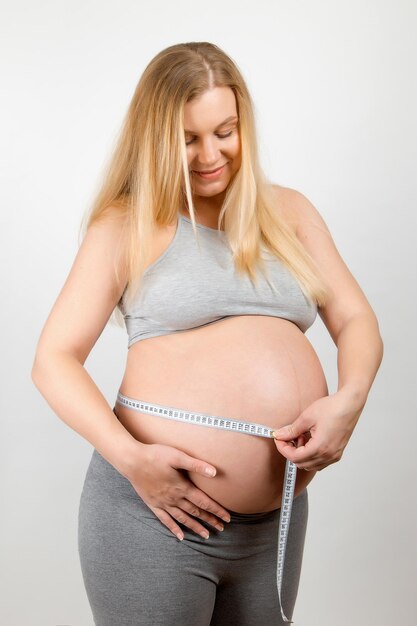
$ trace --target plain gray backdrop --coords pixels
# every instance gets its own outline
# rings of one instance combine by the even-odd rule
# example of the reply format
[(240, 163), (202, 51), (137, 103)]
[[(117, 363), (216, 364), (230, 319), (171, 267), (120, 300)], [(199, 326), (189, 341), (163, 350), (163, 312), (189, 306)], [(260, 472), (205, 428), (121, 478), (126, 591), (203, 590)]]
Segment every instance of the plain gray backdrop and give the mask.
[[(1, 3), (2, 148), (1, 153), (1, 264), (3, 301), (1, 331), (1, 469), (2, 505), (1, 524), (2, 601), (0, 622), (9, 626), (93, 626), (93, 622), (82, 579), (77, 550), (77, 519), (79, 498), (92, 447), (54, 414), (32, 383), (30, 373), (38, 336), (75, 258), (79, 223), (99, 184), (100, 176), (141, 73), (154, 55), (173, 43), (207, 40), (221, 46), (239, 65), (254, 99), (263, 165), (271, 181), (298, 189), (311, 200), (328, 224), (338, 248), (377, 313), (385, 346), (385, 357), (363, 413), (341, 461), (318, 473), (309, 487), (310, 515), (302, 575), (294, 618), (296, 626), (350, 626), (412, 624), (416, 614), (416, 358), (416, 214), (417, 8), (413, 0), (337, 0), (169, 2), (16, 0)], [(85, 365), (112, 407), (125, 365), (127, 337), (123, 329), (108, 324)], [(337, 388), (336, 348), (319, 317), (307, 334), (322, 361), (331, 393)]]

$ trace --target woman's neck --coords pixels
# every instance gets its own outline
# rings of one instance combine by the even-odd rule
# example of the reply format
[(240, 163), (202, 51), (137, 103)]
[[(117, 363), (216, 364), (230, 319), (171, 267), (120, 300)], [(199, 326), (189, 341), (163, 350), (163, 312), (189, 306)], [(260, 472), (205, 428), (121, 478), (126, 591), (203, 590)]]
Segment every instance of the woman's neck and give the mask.
[[(212, 227), (217, 228), (219, 214), (224, 200), (224, 193), (211, 197), (202, 197), (204, 196), (193, 197), (193, 202), (196, 218), (199, 223)], [(181, 212), (188, 217), (190, 217), (188, 209), (184, 207)]]

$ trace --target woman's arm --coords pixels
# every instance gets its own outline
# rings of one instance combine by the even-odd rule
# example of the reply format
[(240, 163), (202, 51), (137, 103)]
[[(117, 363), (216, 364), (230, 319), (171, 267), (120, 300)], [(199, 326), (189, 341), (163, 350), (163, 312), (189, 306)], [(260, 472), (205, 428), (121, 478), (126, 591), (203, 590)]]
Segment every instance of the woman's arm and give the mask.
[[(122, 237), (124, 231), (122, 218), (116, 213), (111, 214), (88, 229), (66, 281), (48, 317), (39, 339), (31, 374), (34, 383), (58, 417), (95, 447), (103, 457), (131, 482), (134, 488), (164, 525), (176, 535), (182, 532), (175, 519), (199, 533), (206, 530), (190, 513), (214, 525), (219, 521), (216, 516), (229, 519), (228, 512), (183, 475), (182, 469), (210, 476), (205, 470), (215, 470), (211, 464), (192, 457), (178, 449), (157, 444), (145, 444), (135, 439), (118, 419), (84, 367), (84, 363), (101, 334), (124, 289), (126, 282), (125, 263), (123, 259), (124, 243)], [(118, 269), (118, 280), (114, 268)]]
[[(307, 407), (293, 423), (275, 431), (275, 442), (279, 451), (299, 467), (311, 471), (319, 470), (340, 459), (362, 412), (383, 356), (383, 344), (376, 316), (360, 287), (352, 275), (338, 252), (327, 226), (315, 207), (299, 192), (290, 189), (286, 190), (286, 214), (292, 213), (292, 220), (297, 223), (296, 234), (316, 262), (331, 288), (331, 294), (327, 303), (318, 311), (337, 348), (338, 388), (336, 393), (317, 400)], [(298, 439), (304, 444), (295, 448), (292, 441)]]
[(76, 432), (91, 443), (93, 447), (119, 471), (122, 475), (127, 476), (131, 468), (141, 461), (146, 445), (135, 439), (125, 428), (117, 418), (104, 397), (86, 370), (76, 357), (63, 351), (46, 350), (37, 353), (32, 370), (32, 381), (58, 417)]
[(337, 358), (338, 376), (338, 391), (343, 389), (350, 393), (352, 400), (356, 400), (359, 406), (364, 406), (383, 357), (383, 343), (379, 330), (379, 326), (374, 312), (372, 310), (355, 315), (344, 324), (337, 338), (336, 343), (338, 350)]
[(136, 462), (145, 449), (145, 445), (135, 439), (119, 421), (84, 367), (88, 355), (104, 329), (110, 315), (124, 288), (124, 280), (117, 283), (114, 274), (114, 265), (122, 269), (121, 256), (117, 244), (121, 237), (123, 222), (121, 218), (113, 217), (107, 221), (95, 224), (89, 229), (82, 243), (67, 279), (50, 313), (39, 338), (31, 374), (33, 382), (57, 416), (94, 446), (121, 474), (125, 475), (129, 469), (130, 464)]

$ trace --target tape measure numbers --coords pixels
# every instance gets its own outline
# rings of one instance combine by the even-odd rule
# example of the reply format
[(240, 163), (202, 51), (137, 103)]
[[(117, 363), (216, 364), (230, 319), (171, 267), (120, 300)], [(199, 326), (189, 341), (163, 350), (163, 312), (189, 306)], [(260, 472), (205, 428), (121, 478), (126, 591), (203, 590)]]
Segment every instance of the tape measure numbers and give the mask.
[(277, 584), (281, 615), (284, 622), (293, 623), (285, 616), (282, 605), (282, 584), (285, 558), (285, 554), (290, 522), (292, 507), (296, 478), (297, 468), (294, 463), (287, 458), (286, 462), (284, 482), (280, 513), (280, 519), (278, 535), (277, 581)]
[[(215, 428), (268, 438), (273, 438), (274, 429), (264, 425), (200, 413), (146, 402), (128, 397), (118, 392), (116, 402), (139, 412), (192, 424)], [(297, 466), (287, 458), (286, 462), (278, 534), (277, 577), (277, 586), (281, 615), (284, 622), (293, 623), (285, 616), (282, 605), (282, 585), (284, 569), (286, 548), (289, 529), (296, 478)]]

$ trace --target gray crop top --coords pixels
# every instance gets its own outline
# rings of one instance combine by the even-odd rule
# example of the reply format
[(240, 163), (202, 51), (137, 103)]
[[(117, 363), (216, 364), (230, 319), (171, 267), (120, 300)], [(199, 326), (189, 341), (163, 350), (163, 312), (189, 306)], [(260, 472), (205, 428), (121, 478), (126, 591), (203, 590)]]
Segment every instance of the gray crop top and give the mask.
[(269, 279), (275, 287), (275, 292), (260, 270), (256, 287), (246, 274), (241, 278), (235, 270), (231, 251), (224, 232), (197, 223), (200, 246), (195, 237), (191, 220), (182, 214), (178, 214), (178, 222), (174, 237), (167, 249), (144, 272), (142, 282), (132, 305), (127, 310), (124, 300), (124, 292), (118, 304), (124, 317), (128, 338), (128, 348), (138, 341), (162, 335), (170, 334), (203, 326), (228, 317), (250, 314), (272, 316), (286, 319), (295, 323), (303, 333), (313, 324), (317, 314), (316, 304), (305, 297), (297, 281), (281, 261), (266, 250), (262, 252)]

